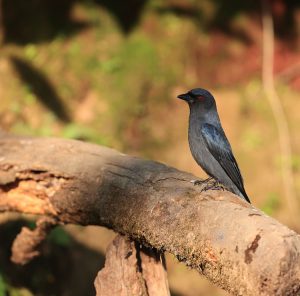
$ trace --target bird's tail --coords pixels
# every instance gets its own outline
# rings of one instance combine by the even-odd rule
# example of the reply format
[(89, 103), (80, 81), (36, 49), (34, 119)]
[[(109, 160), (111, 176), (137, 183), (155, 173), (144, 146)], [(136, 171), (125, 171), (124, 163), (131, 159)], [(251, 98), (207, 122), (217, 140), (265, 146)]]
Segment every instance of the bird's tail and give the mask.
[(248, 196), (245, 190), (244, 189), (240, 191), (238, 195), (244, 199), (249, 203), (251, 204), (250, 198)]

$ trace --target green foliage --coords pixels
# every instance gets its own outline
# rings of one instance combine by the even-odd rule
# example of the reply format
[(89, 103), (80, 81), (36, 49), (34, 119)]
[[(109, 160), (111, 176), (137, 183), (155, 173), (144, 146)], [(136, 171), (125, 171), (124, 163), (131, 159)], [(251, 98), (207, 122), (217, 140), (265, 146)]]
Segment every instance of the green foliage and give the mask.
[(245, 131), (242, 136), (242, 142), (245, 147), (245, 148), (250, 149), (258, 149), (256, 148), (262, 147), (263, 141), (263, 139), (260, 133), (255, 129), (249, 129)]
[[(19, 134), (41, 136), (61, 136), (74, 139), (80, 139), (106, 145), (113, 145), (125, 150), (131, 147), (132, 137), (139, 137), (138, 143), (134, 145), (141, 151), (146, 147), (149, 152), (151, 147), (156, 147), (162, 143), (151, 130), (151, 112), (156, 112), (152, 108), (153, 104), (160, 106), (170, 100), (170, 91), (176, 82), (181, 71), (180, 62), (174, 64), (174, 47), (182, 38), (180, 33), (181, 21), (179, 17), (170, 12), (161, 18), (167, 25), (163, 34), (174, 34), (172, 39), (161, 36), (164, 42), (159, 42), (154, 35), (146, 34), (142, 27), (137, 27), (127, 38), (123, 38), (122, 33), (114, 17), (91, 1), (85, 1), (77, 7), (80, 15), (95, 26), (92, 34), (87, 41), (94, 46), (87, 46), (79, 34), (69, 39), (63, 33), (56, 35), (54, 39), (46, 45), (30, 43), (24, 46), (19, 56), (24, 58), (28, 61), (33, 61), (36, 68), (41, 69), (44, 74), (51, 79), (50, 83), (69, 110), (74, 112), (78, 107), (78, 103), (85, 100), (86, 89), (92, 90), (98, 98), (99, 103), (106, 101), (108, 112), (98, 112), (97, 107), (92, 111), (94, 115), (90, 121), (82, 122), (58, 123), (56, 117), (47, 109), (28, 84), (22, 84), (14, 96), (19, 99), (10, 102), (10, 108), (17, 117), (23, 117), (13, 124), (11, 130)], [(173, 59), (168, 58), (173, 55)]]
[(26, 226), (30, 229), (32, 230), (35, 229), (36, 225), (36, 222), (31, 220), (27, 220), (26, 222)]
[(10, 287), (8, 291), (8, 295), (11, 296), (33, 296), (33, 295), (28, 289), (22, 288), (18, 288)]
[(24, 49), (24, 53), (25, 57), (29, 60), (34, 60), (34, 59), (37, 55), (38, 54), (38, 50), (37, 47), (33, 44), (29, 44), (27, 45), (26, 45)]
[(0, 296), (33, 296), (33, 295), (28, 289), (24, 288), (17, 288), (7, 284), (0, 271)]
[(292, 167), (294, 171), (295, 172), (299, 172), (300, 170), (300, 155), (292, 155)]
[(102, 145), (109, 145), (109, 143), (108, 139), (103, 136), (100, 135), (98, 131), (90, 127), (75, 123), (71, 123), (64, 126), (62, 130), (62, 136), (66, 138), (73, 139), (85, 140), (93, 142)]
[(12, 132), (16, 133), (17, 134), (29, 135), (38, 136), (45, 136), (43, 137), (49, 136), (53, 136), (53, 127), (55, 120), (55, 118), (52, 113), (47, 113), (42, 117), (43, 121), (38, 127), (29, 125), (21, 121), (16, 122), (14, 126), (12, 128)]
[(69, 234), (61, 227), (55, 227), (57, 228), (53, 229), (48, 237), (48, 240), (58, 245), (65, 247), (69, 247), (71, 244), (71, 238)]
[(6, 290), (7, 290), (6, 288), (6, 284), (1, 273), (0, 274), (0, 296), (6, 296)]
[(101, 71), (106, 74), (113, 74), (120, 70), (121, 66), (121, 61), (119, 57), (116, 56), (101, 62), (100, 67)]
[(263, 203), (262, 209), (266, 214), (270, 215), (274, 215), (274, 214), (280, 207), (280, 198), (278, 194), (274, 192), (270, 192), (272, 193), (269, 193), (268, 197), (264, 204)]

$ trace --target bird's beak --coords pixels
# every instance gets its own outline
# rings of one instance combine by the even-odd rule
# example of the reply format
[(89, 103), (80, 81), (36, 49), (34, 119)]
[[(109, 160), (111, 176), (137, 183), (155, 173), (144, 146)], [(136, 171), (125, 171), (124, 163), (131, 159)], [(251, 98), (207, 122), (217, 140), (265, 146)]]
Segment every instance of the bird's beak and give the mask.
[(188, 102), (193, 102), (193, 98), (187, 93), (179, 95), (178, 94), (177, 98), (184, 100)]

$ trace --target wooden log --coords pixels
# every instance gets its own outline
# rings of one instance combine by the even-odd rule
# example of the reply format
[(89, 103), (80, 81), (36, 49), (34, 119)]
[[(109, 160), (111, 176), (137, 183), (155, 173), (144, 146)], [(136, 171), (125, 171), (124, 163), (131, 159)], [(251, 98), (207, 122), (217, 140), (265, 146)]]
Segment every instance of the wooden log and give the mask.
[(52, 217), (60, 223), (71, 223), (83, 225), (101, 225), (127, 235), (144, 245), (174, 254), (180, 261), (197, 270), (212, 282), (235, 295), (298, 295), (300, 288), (300, 236), (296, 233), (229, 192), (216, 190), (202, 191), (202, 187), (190, 183), (194, 176), (159, 163), (121, 154), (114, 150), (78, 141), (51, 139), (25, 138), (2, 136), (0, 140), (0, 211), (14, 211)]

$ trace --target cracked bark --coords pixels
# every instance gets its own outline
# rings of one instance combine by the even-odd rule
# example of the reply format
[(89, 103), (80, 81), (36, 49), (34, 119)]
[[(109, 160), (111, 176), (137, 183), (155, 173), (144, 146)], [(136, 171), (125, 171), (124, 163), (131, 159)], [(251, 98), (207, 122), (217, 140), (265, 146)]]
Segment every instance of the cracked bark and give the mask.
[(124, 236), (118, 235), (109, 246), (106, 252), (106, 257), (105, 266), (98, 274), (94, 283), (97, 296), (109, 296), (113, 295), (124, 296), (130, 295), (139, 296), (170, 296), (165, 267), (162, 261), (164, 256), (151, 248), (145, 248)]
[(300, 236), (281, 224), (227, 191), (211, 191), (201, 192), (202, 186), (195, 186), (189, 182), (198, 178), (194, 176), (159, 163), (122, 154), (110, 149), (77, 141), (57, 139), (22, 138), (3, 135), (0, 139), (0, 211), (15, 211), (23, 213), (30, 213), (54, 218), (59, 223), (71, 223), (83, 225), (101, 225), (127, 235), (144, 245), (174, 254), (180, 261), (197, 270), (212, 282), (235, 295), (297, 295), (300, 290)]

